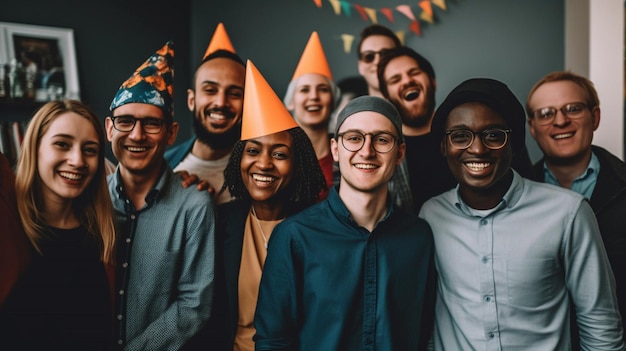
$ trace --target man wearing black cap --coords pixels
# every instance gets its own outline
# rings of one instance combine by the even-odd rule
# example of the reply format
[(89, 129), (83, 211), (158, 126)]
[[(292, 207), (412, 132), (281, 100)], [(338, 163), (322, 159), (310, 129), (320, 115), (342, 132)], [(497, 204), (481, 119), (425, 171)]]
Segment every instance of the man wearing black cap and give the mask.
[(405, 146), (401, 131), (400, 115), (391, 103), (379, 97), (363, 96), (351, 100), (338, 116), (335, 138), (331, 139), (331, 152), (341, 171), (340, 185), (332, 189), (325, 200), (287, 219), (276, 226), (272, 234), (261, 281), (255, 317), (256, 335), (256, 350), (421, 350), (428, 339), (432, 328), (433, 283), (432, 234), (427, 223), (395, 206), (388, 195), (387, 185), (404, 154)]
[(432, 134), (441, 136), (441, 150), (447, 160), (449, 168), (459, 183), (457, 187), (427, 201), (419, 214), (431, 224), (435, 241), (435, 261), (439, 279), (435, 316), (434, 347), (442, 350), (496, 349), (571, 350), (569, 302), (576, 306), (583, 350), (623, 350), (622, 328), (615, 295), (615, 283), (593, 212), (585, 198), (571, 191), (525, 179), (510, 167), (514, 155), (524, 148), (525, 116), (522, 106), (507, 86), (493, 79), (469, 79), (455, 88), (436, 111), (432, 126)]

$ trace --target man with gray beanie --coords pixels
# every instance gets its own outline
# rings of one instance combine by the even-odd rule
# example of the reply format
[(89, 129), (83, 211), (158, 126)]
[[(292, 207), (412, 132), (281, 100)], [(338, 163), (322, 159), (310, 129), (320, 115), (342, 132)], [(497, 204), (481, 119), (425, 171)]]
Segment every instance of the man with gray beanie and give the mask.
[(458, 184), (456, 188), (430, 199), (423, 205), (420, 214), (432, 227), (435, 244), (435, 263), (439, 279), (435, 309), (434, 348), (443, 350), (570, 350), (570, 302), (576, 307), (582, 350), (624, 350), (621, 320), (617, 307), (615, 284), (593, 211), (584, 196), (555, 186), (535, 182), (521, 177), (510, 165), (514, 155), (524, 149), (525, 115), (523, 107), (504, 83), (491, 79), (478, 78), (465, 81), (454, 89), (436, 111), (431, 131), (441, 138), (441, 149)]
[(401, 119), (395, 107), (385, 99), (369, 96), (352, 99), (339, 114), (335, 137), (331, 141), (331, 152), (341, 171), (339, 186), (333, 187), (325, 200), (287, 219), (276, 227), (272, 234), (260, 286), (255, 318), (256, 334), (256, 350), (422, 350), (431, 335), (434, 291), (433, 240), (430, 228), (425, 221), (395, 206), (389, 195), (387, 184), (404, 156), (405, 146), (401, 131)]

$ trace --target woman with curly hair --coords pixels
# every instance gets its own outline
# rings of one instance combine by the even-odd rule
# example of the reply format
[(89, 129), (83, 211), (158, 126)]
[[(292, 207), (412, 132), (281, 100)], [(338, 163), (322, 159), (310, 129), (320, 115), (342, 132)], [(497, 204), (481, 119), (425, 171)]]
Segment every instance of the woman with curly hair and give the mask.
[(2, 340), (21, 350), (61, 349), (68, 350), (103, 350), (107, 348), (111, 333), (111, 298), (105, 266), (113, 263), (115, 235), (112, 207), (106, 183), (104, 163), (105, 138), (102, 124), (89, 107), (78, 101), (67, 100), (48, 102), (36, 112), (26, 131), (16, 171), (16, 191), (20, 218), (31, 247), (31, 263), (20, 279), (7, 300), (1, 319), (1, 328), (6, 337)]
[[(272, 247), (268, 242), (274, 227), (288, 217), (317, 202), (321, 191), (327, 186), (311, 142), (306, 134), (296, 123), (273, 91), (266, 92), (262, 99), (257, 99), (257, 90), (270, 88), (252, 64), (248, 61), (247, 70), (241, 140), (236, 143), (224, 172), (225, 185), (236, 200), (217, 206), (215, 291), (211, 320), (208, 327), (215, 339), (210, 341), (215, 350), (254, 350), (253, 336), (255, 332), (253, 321), (262, 269), (267, 253)], [(275, 99), (267, 99), (268, 94)]]

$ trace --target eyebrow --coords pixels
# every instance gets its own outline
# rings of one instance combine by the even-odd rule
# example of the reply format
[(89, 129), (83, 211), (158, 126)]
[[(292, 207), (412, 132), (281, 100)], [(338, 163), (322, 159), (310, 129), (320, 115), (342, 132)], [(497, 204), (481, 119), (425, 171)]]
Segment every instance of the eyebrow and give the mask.
[[(218, 82), (209, 80), (205, 80), (201, 82), (201, 85), (208, 85), (221, 86), (223, 85)], [(234, 84), (232, 85), (226, 86), (226, 89), (230, 89), (234, 88), (243, 90), (244, 88), (245, 87), (238, 85)]]
[[(280, 147), (285, 147), (291, 150), (291, 148), (289, 145), (280, 143), (281, 144), (274, 144), (270, 145), (270, 148), (273, 149)], [(254, 139), (250, 139), (245, 142), (249, 142), (262, 147), (263, 145), (262, 143)]]
[(395, 133), (389, 130), (378, 130), (368, 131), (368, 132), (358, 129), (350, 129), (337, 133), (339, 134), (343, 134), (351, 132), (356, 132), (364, 134), (374, 134), (372, 135), (383, 133), (394, 135), (395, 135)]

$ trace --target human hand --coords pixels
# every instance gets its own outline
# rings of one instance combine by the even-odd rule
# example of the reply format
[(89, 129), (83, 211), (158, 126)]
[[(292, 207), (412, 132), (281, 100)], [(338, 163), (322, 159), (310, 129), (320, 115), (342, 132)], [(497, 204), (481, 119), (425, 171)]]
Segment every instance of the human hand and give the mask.
[(208, 191), (212, 197), (215, 193), (215, 189), (205, 180), (201, 179), (195, 174), (190, 174), (186, 171), (178, 171), (177, 174), (179, 174), (183, 180), (181, 184), (184, 189), (192, 185), (197, 184), (195, 188), (199, 191)]

